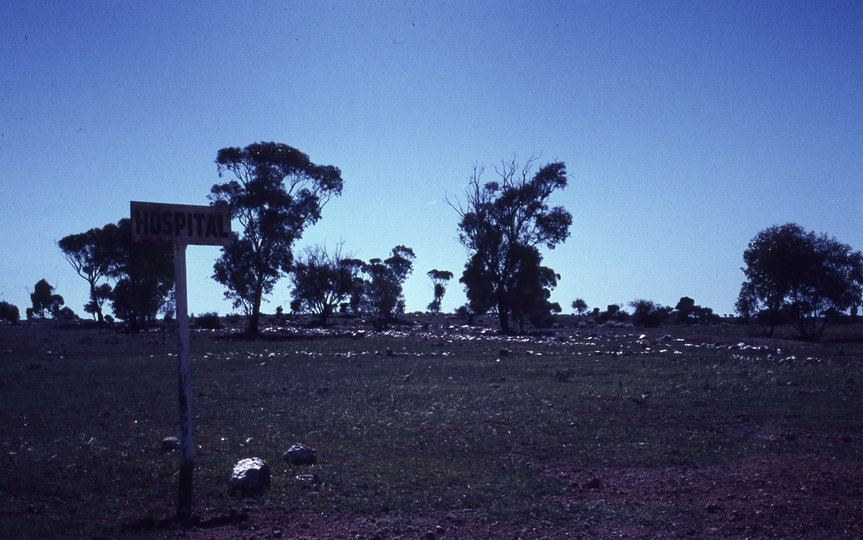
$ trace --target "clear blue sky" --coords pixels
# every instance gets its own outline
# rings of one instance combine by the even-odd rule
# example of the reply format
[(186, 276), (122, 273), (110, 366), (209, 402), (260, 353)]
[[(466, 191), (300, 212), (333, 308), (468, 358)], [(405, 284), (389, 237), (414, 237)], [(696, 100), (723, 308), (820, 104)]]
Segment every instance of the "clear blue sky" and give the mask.
[[(296, 246), (344, 241), (344, 249), (363, 259), (386, 256), (399, 243), (416, 251), (415, 271), (405, 287), (408, 310), (423, 310), (433, 297), (426, 271), (435, 268), (461, 274), (467, 255), (457, 240), (457, 215), (442, 199), (461, 194), (474, 162), (487, 164), (487, 179), (503, 157), (566, 162), (570, 186), (553, 200), (574, 214), (570, 240), (547, 254), (545, 262), (563, 276), (551, 299), (567, 308), (579, 296), (592, 307), (644, 298), (673, 306), (684, 294), (722, 314), (731, 312), (742, 280), (742, 254), (749, 240), (769, 225), (793, 221), (863, 250), (863, 3), (856, 1), (595, 2), (591, 1), (146, 2), (5, 0), (0, 7), (0, 299), (28, 308), (28, 289), (45, 277), (81, 316), (88, 288), (60, 255), (56, 240), (127, 216), (130, 200), (203, 204), (216, 176), (217, 149), (260, 141), (284, 142), (307, 153), (314, 162), (340, 167), (345, 190)], [(189, 247), (189, 311), (232, 311), (210, 276), (219, 248)], [(290, 302), (286, 279), (263, 308), (269, 312)], [(462, 287), (453, 281), (442, 306), (449, 312), (464, 302)]]

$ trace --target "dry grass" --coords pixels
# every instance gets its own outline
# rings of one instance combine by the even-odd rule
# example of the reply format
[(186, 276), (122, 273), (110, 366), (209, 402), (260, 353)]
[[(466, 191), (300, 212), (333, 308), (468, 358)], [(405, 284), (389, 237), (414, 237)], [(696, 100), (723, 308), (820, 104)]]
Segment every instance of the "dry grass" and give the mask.
[[(489, 330), (437, 324), (437, 317), (420, 326), (381, 333), (340, 325), (327, 332), (274, 329), (258, 342), (229, 337), (229, 331), (193, 333), (192, 377), (196, 457), (194, 498), (197, 509), (227, 509), (240, 504), (328, 513), (417, 512), (429, 509), (473, 509), (492, 519), (550, 523), (598, 519), (585, 507), (563, 509), (546, 503), (571, 487), (569, 482), (537, 472), (538, 468), (677, 467), (699, 468), (770, 453), (800, 453), (863, 462), (861, 400), (863, 345), (859, 326), (842, 328), (846, 339), (813, 344), (783, 338), (764, 340), (745, 327), (660, 328), (645, 338), (635, 329), (557, 330), (553, 335), (506, 338)], [(161, 439), (178, 431), (175, 337), (166, 330), (131, 336), (93, 328), (24, 323), (0, 328), (0, 503), (0, 538), (158, 536), (157, 521), (170, 516), (176, 501), (178, 454), (161, 450)], [(234, 463), (251, 455), (267, 460), (274, 472), (271, 489), (249, 502), (230, 492), (227, 481)], [(295, 477), (309, 470), (280, 461), (281, 454), (298, 441), (318, 449), (317, 482), (298, 482)], [(657, 519), (649, 505), (622, 519)]]

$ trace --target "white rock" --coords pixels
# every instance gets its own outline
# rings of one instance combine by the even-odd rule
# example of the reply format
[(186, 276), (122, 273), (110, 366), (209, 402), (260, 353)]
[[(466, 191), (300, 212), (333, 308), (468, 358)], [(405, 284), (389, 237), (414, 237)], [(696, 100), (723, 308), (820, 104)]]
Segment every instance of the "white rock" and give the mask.
[(233, 488), (248, 489), (258, 489), (270, 486), (270, 471), (268, 465), (260, 458), (254, 457), (240, 460), (235, 466), (229, 482)]

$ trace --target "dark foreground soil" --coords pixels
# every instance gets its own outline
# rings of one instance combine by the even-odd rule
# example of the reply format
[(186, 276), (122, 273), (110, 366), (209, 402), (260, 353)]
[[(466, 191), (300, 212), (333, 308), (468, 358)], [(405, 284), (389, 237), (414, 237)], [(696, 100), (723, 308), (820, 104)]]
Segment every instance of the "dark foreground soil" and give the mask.
[[(373, 540), (396, 539), (479, 539), (492, 538), (525, 539), (586, 538), (597, 539), (626, 538), (785, 538), (816, 539), (863, 538), (863, 470), (857, 462), (838, 460), (826, 461), (816, 456), (786, 454), (751, 457), (727, 465), (700, 469), (680, 468), (653, 469), (641, 468), (535, 468), (537, 474), (564, 480), (570, 484), (569, 494), (548, 499), (546, 504), (583, 515), (576, 525), (556, 526), (550, 523), (525, 525), (491, 520), (479, 512), (470, 510), (422, 511), (408, 515), (398, 512), (369, 515), (324, 515), (261, 509), (251, 503), (224, 511), (207, 511), (195, 516), (192, 526), (180, 527), (169, 522), (137, 525), (162, 529), (162, 538), (225, 539), (354, 539)], [(650, 511), (653, 521), (638, 522), (639, 507)], [(657, 508), (662, 519), (656, 522)]]
[[(172, 519), (174, 509), (162, 498), (146, 509), (146, 515), (157, 517), (104, 529), (103, 538), (264, 539), (374, 540), (405, 539), (440, 540), (456, 539), (657, 538), (727, 538), (848, 539), (863, 538), (863, 467), (860, 462), (830, 455), (856, 455), (845, 451), (863, 442), (863, 430), (856, 421), (839, 434), (832, 428), (775, 427), (764, 421), (719, 426), (729, 438), (740, 436), (777, 442), (768, 452), (721, 460), (723, 464), (706, 466), (628, 467), (583, 467), (578, 464), (524, 465), (537, 479), (545, 479), (556, 487), (545, 493), (529, 507), (549, 509), (541, 515), (502, 516), (482, 509), (442, 509), (417, 507), (411, 510), (368, 513), (316, 513), (276, 508), (254, 497), (222, 500), (226, 506), (209, 508), (197, 507), (192, 520), (182, 525)], [(37, 523), (86, 521), (75, 515), (74, 504), (29, 504), (25, 507), (0, 500), (0, 520), (28, 521), (37, 533), (50, 529)], [(719, 341), (714, 335), (688, 337), (693, 343)], [(86, 537), (68, 530), (55, 532), (58, 537)], [(697, 432), (694, 426), (675, 425), (682, 432)], [(42, 373), (27, 364), (24, 373)], [(17, 343), (9, 336), (5, 345), (10, 348)], [(295, 483), (283, 489), (305, 489)], [(853, 378), (841, 383), (857, 387)], [(746, 339), (759, 347), (761, 341)], [(764, 340), (764, 344), (773, 347), (777, 344)], [(16, 451), (7, 451), (10, 461)]]

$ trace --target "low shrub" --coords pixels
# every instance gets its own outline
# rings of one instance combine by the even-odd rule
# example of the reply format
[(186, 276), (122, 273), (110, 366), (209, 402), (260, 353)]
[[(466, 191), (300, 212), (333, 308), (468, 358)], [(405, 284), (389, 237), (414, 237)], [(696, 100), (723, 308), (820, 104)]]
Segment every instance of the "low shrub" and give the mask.
[(20, 313), (18, 307), (14, 305), (4, 301), (0, 301), (0, 320), (4, 320), (11, 324), (16, 324), (20, 318)]
[(194, 317), (193, 323), (196, 328), (214, 330), (224, 328), (217, 312), (209, 312)]

